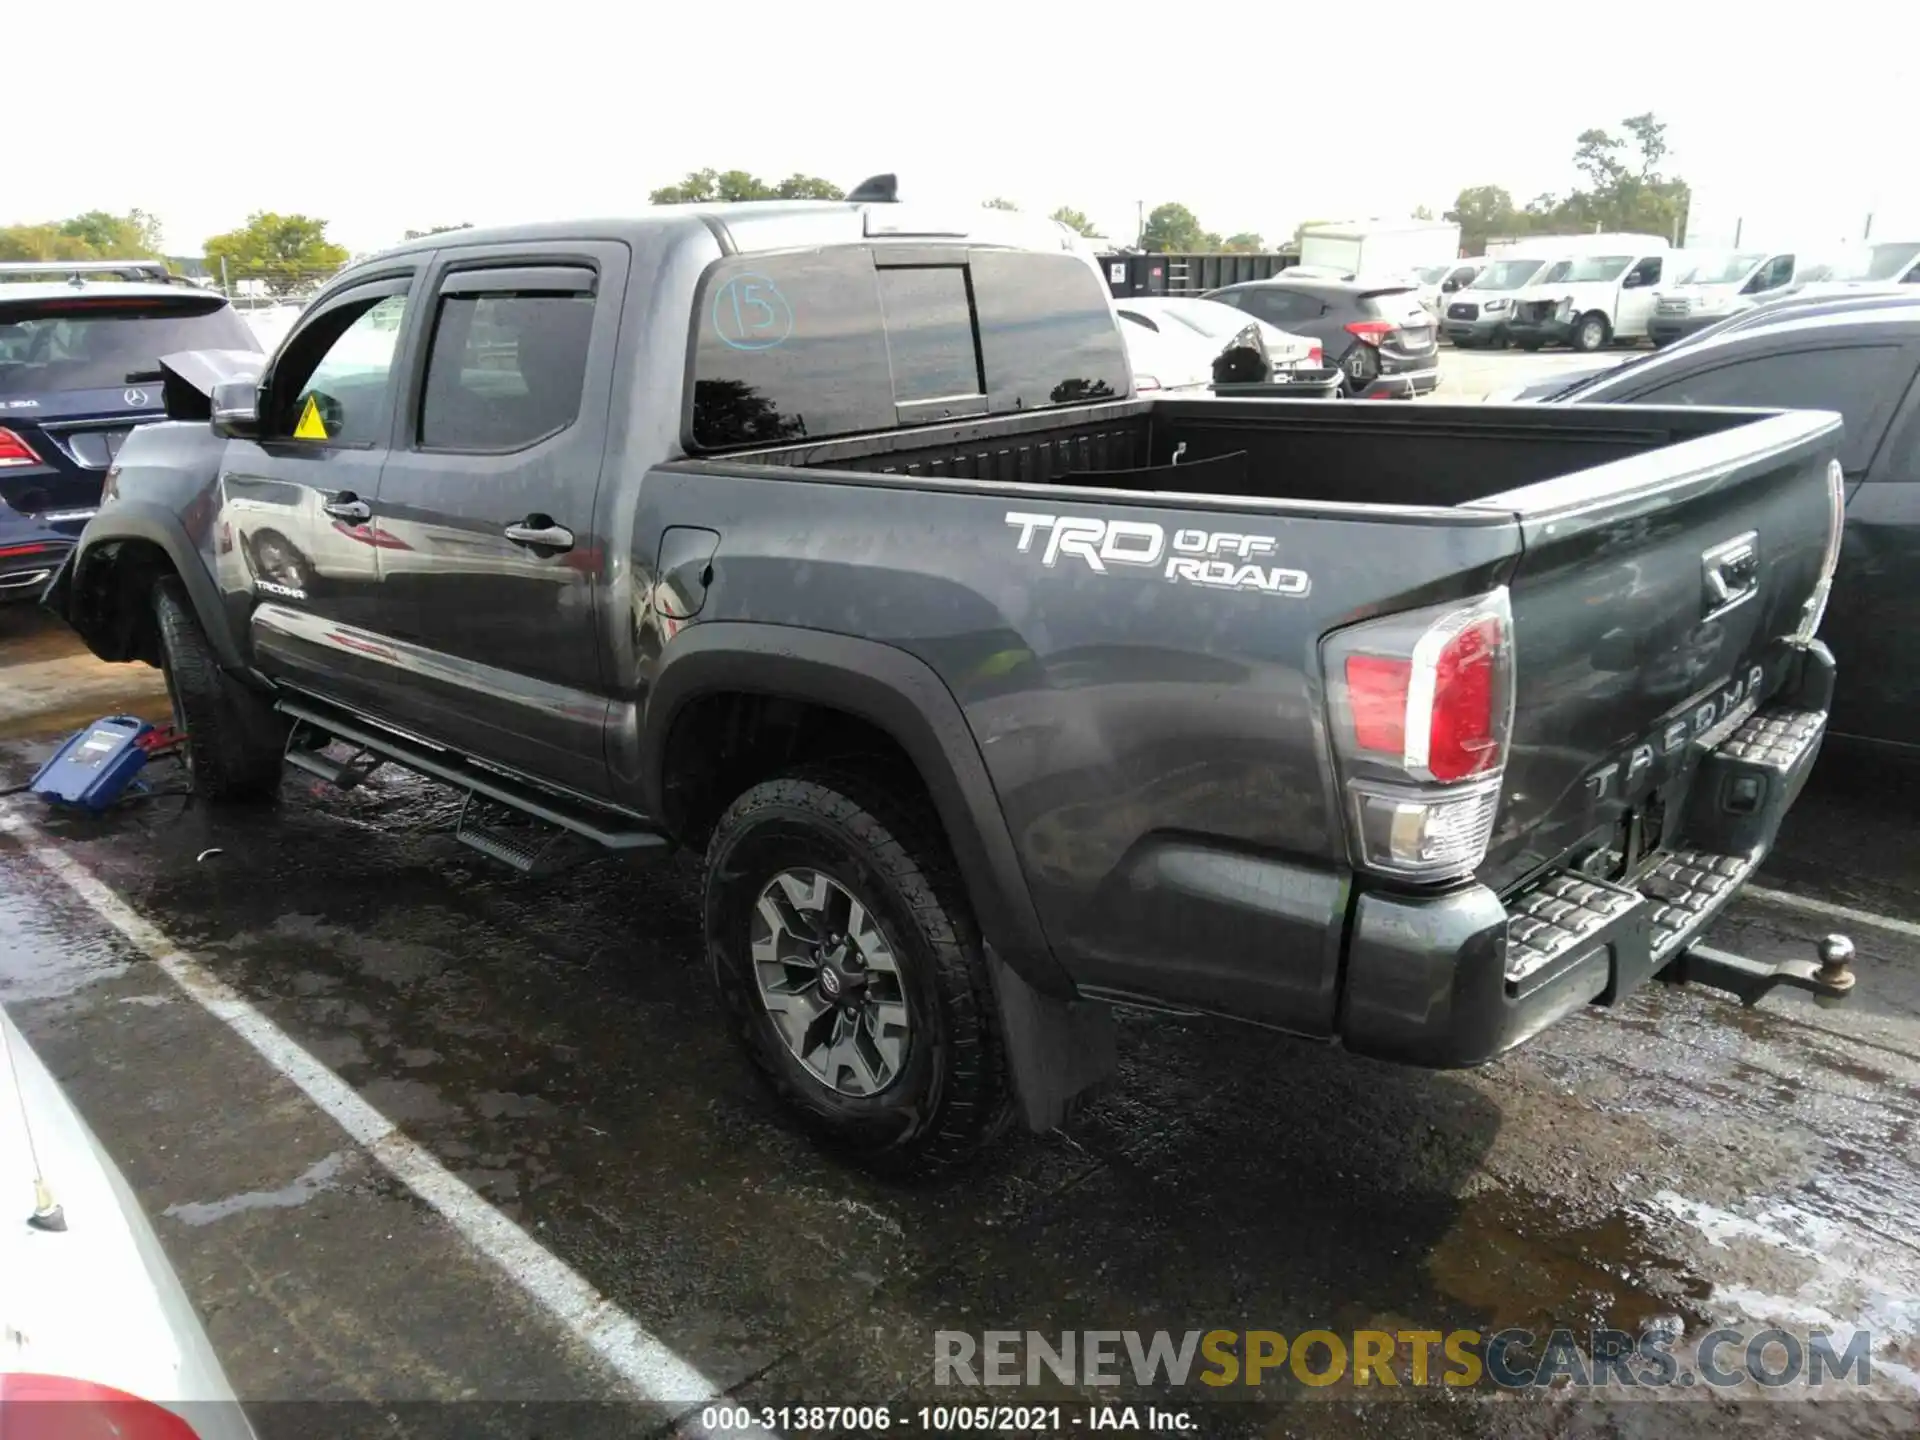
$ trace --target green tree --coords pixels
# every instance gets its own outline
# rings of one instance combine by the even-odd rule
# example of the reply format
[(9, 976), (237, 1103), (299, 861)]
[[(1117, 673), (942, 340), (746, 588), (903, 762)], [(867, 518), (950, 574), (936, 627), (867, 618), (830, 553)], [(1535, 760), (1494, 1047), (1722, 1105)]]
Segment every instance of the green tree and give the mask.
[(96, 258), (89, 245), (82, 239), (64, 234), (56, 223), (18, 225), (0, 228), (0, 261), (36, 261), (69, 260)]
[(1004, 211), (1017, 211), (1019, 207), (1013, 201), (1000, 197), (993, 197), (982, 202), (983, 208)]
[(1444, 212), (1443, 219), (1461, 226), (1461, 248), (1467, 254), (1481, 254), (1488, 240), (1529, 233), (1535, 226), (1535, 217), (1516, 206), (1509, 191), (1497, 185), (1480, 185), (1466, 188), (1459, 192), (1453, 207)]
[(158, 221), (148, 213), (135, 209), (122, 216), (96, 210), (71, 218), (60, 225), (61, 234), (84, 242), (94, 255), (105, 258), (141, 258), (159, 255), (161, 251), (161, 235)]
[(719, 203), (773, 199), (839, 199), (844, 197), (844, 189), (823, 178), (796, 173), (774, 186), (743, 170), (720, 171), (707, 168), (689, 173), (681, 183), (653, 190), (649, 197), (652, 204)]
[(471, 222), (459, 222), (454, 224), (433, 226), (423, 229), (409, 229), (404, 232), (404, 240), (411, 241), (445, 233), (472, 228)]
[(794, 173), (773, 188), (773, 198), (785, 199), (841, 200), (845, 198), (844, 188), (820, 177)]
[(241, 228), (207, 239), (205, 250), (209, 271), (218, 276), (224, 259), (227, 278), (234, 283), (253, 279), (264, 282), (269, 292), (280, 296), (299, 289), (344, 264), (349, 257), (345, 248), (327, 239), (325, 220), (298, 214), (255, 211)]
[(0, 260), (27, 261), (140, 258), (161, 256), (161, 236), (157, 219), (137, 208), (124, 215), (95, 210), (64, 220), (0, 227)]
[(1063, 205), (1050, 214), (1049, 218), (1066, 226), (1083, 236), (1094, 236), (1099, 233), (1098, 229), (1086, 214), (1071, 207)]
[(1265, 249), (1264, 238), (1256, 232), (1239, 232), (1225, 238), (1220, 245), (1221, 250), (1232, 252), (1259, 252)]
[(1201, 252), (1215, 248), (1220, 244), (1218, 236), (1204, 230), (1194, 213), (1185, 205), (1175, 202), (1167, 202), (1156, 207), (1149, 213), (1141, 239), (1143, 249), (1168, 253)]
[(1478, 253), (1490, 239), (1522, 235), (1614, 231), (1658, 234), (1676, 242), (1682, 232), (1691, 191), (1684, 180), (1663, 175), (1661, 167), (1669, 153), (1665, 124), (1648, 112), (1622, 120), (1623, 137), (1603, 128), (1588, 129), (1577, 135), (1571, 164), (1585, 184), (1560, 195), (1543, 192), (1519, 207), (1501, 186), (1483, 185), (1462, 190), (1445, 218), (1462, 225), (1462, 247), (1469, 253)]

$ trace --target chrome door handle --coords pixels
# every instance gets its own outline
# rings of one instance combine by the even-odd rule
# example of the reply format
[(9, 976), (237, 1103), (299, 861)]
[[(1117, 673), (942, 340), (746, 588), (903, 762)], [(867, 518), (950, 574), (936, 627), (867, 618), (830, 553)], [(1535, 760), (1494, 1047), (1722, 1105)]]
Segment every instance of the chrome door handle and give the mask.
[(357, 498), (352, 492), (343, 492), (333, 499), (323, 504), (323, 509), (326, 514), (338, 519), (359, 522), (364, 522), (372, 518), (371, 506)]
[(521, 524), (513, 524), (505, 527), (504, 536), (513, 543), (534, 548), (561, 551), (571, 550), (575, 542), (575, 534), (565, 527), (555, 524), (536, 526)]

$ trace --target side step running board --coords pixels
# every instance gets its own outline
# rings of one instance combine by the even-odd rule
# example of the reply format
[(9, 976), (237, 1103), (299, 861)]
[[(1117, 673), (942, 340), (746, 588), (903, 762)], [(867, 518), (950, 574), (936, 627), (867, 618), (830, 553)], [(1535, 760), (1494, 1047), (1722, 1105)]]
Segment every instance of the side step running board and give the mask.
[[(539, 789), (404, 736), (296, 701), (281, 700), (275, 708), (293, 720), (285, 755), (287, 763), (345, 789), (363, 782), (381, 763), (393, 763), (466, 792), (456, 837), (464, 844), (525, 874), (551, 872), (565, 856), (581, 848), (563, 843), (573, 836), (606, 850), (635, 851), (667, 847), (669, 840), (641, 817)], [(322, 752), (337, 740), (356, 752), (343, 760)], [(502, 809), (536, 825), (502, 823), (494, 813)]]

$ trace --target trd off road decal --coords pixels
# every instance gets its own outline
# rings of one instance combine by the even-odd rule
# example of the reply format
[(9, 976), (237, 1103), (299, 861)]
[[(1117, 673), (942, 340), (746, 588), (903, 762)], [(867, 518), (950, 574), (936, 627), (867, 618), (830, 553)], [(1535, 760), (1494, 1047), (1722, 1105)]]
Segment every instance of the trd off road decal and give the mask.
[(1005, 522), (1018, 531), (1017, 551), (1032, 554), (1038, 537), (1042, 564), (1053, 568), (1063, 556), (1074, 557), (1098, 573), (1109, 574), (1109, 567), (1157, 569), (1168, 582), (1183, 582), (1214, 588), (1256, 591), (1272, 595), (1298, 597), (1308, 595), (1312, 581), (1305, 571), (1260, 563), (1279, 548), (1275, 536), (1179, 527), (1169, 534), (1163, 526), (1150, 522), (1008, 511)]

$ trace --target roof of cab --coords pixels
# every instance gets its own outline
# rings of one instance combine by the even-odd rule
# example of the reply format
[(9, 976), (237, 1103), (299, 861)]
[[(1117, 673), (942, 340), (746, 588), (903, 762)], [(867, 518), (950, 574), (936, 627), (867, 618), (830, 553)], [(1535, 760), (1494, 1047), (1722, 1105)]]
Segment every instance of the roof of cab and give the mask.
[(1058, 222), (1016, 212), (903, 203), (791, 200), (654, 206), (627, 217), (561, 221), (447, 231), (403, 243), (368, 259), (384, 260), (453, 247), (530, 241), (602, 238), (626, 240), (697, 229), (711, 233), (726, 251), (742, 253), (872, 241), (971, 244), (1054, 250), (1074, 249), (1070, 232)]

